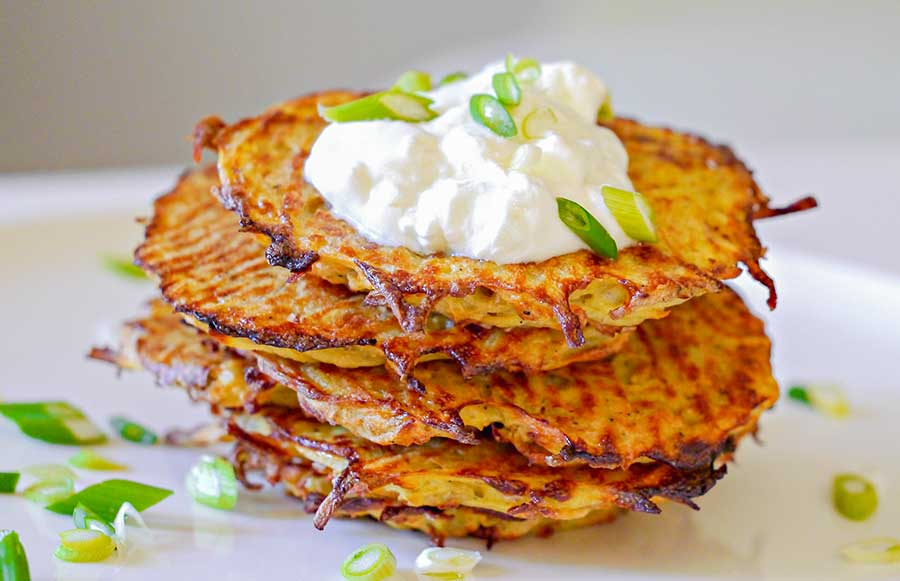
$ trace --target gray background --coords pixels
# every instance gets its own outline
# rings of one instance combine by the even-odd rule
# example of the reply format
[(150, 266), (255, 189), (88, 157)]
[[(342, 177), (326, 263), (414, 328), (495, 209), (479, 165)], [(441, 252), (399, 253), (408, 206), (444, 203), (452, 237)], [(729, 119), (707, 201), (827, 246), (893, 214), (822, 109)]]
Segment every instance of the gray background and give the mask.
[(254, 114), (263, 106), (319, 87), (380, 87), (408, 67), (435, 71), (473, 69), (512, 50), (545, 59), (568, 57), (589, 65), (608, 81), (620, 109), (646, 119), (691, 128), (729, 141), (826, 140), (900, 136), (900, 1), (839, 1), (674, 2), (659, 0), (612, 2), (443, 1), (317, 2), (56, 1), (0, 0), (0, 47), (3, 139), (0, 143), (0, 171), (170, 163), (187, 160), (186, 136), (197, 119), (214, 112), (228, 119)]

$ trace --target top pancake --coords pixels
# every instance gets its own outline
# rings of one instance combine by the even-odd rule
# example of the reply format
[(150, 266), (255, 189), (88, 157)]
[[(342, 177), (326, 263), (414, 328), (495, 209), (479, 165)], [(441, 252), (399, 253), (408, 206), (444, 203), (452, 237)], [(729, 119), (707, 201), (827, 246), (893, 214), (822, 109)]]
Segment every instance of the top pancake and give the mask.
[(245, 226), (270, 236), (269, 261), (296, 271), (310, 269), (330, 281), (348, 285), (351, 289), (371, 291), (370, 301), (389, 306), (406, 331), (422, 330), (432, 309), (456, 321), (503, 327), (525, 326), (560, 327), (571, 345), (581, 345), (585, 323), (632, 326), (644, 320), (665, 316), (667, 309), (691, 298), (720, 289), (720, 280), (738, 276), (741, 263), (770, 290), (770, 307), (775, 303), (774, 285), (758, 264), (764, 252), (753, 229), (753, 215), (768, 215), (767, 200), (742, 162), (726, 147), (717, 146), (695, 136), (615, 118), (608, 125), (623, 142), (630, 157), (629, 174), (636, 190), (642, 192), (656, 212), (659, 243), (626, 248), (612, 261), (583, 250), (541, 262), (504, 265), (457, 256), (417, 254), (405, 248), (381, 246), (363, 238), (352, 226), (332, 214), (325, 199), (303, 179), (303, 164), (325, 123), (316, 112), (319, 104), (331, 105), (360, 97), (358, 92), (325, 92), (302, 97), (271, 108), (263, 114), (226, 127), (218, 118), (203, 119), (195, 129), (195, 147), (214, 146), (219, 152), (220, 196), (227, 206), (239, 213)]

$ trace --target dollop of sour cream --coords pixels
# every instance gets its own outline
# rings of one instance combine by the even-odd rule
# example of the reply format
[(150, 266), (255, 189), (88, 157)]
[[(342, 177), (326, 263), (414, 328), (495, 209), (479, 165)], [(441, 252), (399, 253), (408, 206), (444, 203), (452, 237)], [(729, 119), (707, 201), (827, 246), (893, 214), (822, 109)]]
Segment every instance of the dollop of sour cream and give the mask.
[[(565, 197), (582, 205), (606, 228), (620, 249), (635, 243), (620, 227), (604, 203), (601, 188), (604, 184), (631, 191), (626, 150), (613, 132), (596, 124), (598, 110), (608, 93), (603, 81), (586, 69), (572, 62), (543, 63), (539, 79), (521, 83), (521, 103), (509, 109), (519, 131), (513, 138), (499, 136), (473, 119), (468, 102), (474, 93), (494, 94), (491, 76), (504, 70), (503, 64), (493, 64), (471, 77), (428, 92), (438, 117), (423, 123), (383, 120), (329, 124), (318, 137), (305, 164), (305, 178), (328, 200), (335, 214), (352, 224), (363, 236), (381, 245), (406, 247), (420, 254), (445, 253), (507, 264), (540, 261), (589, 247), (559, 220), (556, 197)], [(531, 112), (549, 108), (553, 113), (549, 116), (526, 136), (522, 123)]]

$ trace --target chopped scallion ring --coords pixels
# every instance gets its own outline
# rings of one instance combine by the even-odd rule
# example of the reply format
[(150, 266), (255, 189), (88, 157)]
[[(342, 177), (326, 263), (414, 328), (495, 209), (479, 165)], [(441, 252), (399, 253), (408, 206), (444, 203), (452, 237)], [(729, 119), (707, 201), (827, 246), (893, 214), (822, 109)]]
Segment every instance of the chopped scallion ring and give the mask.
[(865, 540), (850, 544), (844, 547), (841, 552), (842, 556), (847, 560), (860, 563), (883, 564), (900, 563), (900, 540), (893, 538), (883, 537)]
[(611, 121), (614, 117), (614, 112), (611, 101), (611, 96), (607, 93), (604, 100), (598, 110), (597, 117), (597, 122), (606, 122)]
[(233, 466), (224, 459), (205, 455), (198, 464), (192, 468), (186, 479), (186, 486), (190, 495), (199, 503), (218, 509), (227, 510), (234, 508), (238, 494), (236, 477)]
[(64, 465), (58, 464), (42, 464), (29, 466), (22, 469), (22, 473), (33, 477), (37, 480), (71, 480), (74, 482), (77, 478), (74, 472)]
[(430, 107), (432, 100), (424, 96), (401, 92), (392, 90), (373, 94), (354, 101), (330, 107), (319, 107), (319, 115), (329, 121), (338, 123), (379, 120), (398, 120), (410, 122), (420, 122), (432, 119), (438, 115)]
[(816, 385), (807, 387), (807, 394), (809, 398), (811, 406), (816, 410), (834, 419), (843, 419), (850, 415), (850, 404), (843, 392), (839, 387), (831, 385)]
[(432, 547), (424, 550), (417, 556), (415, 563), (415, 572), (420, 579), (437, 580), (449, 579), (454, 580), (463, 580), (481, 560), (482, 556), (478, 551), (474, 551), (451, 548)]
[(514, 74), (520, 80), (524, 82), (531, 82), (537, 80), (541, 74), (541, 67), (539, 62), (532, 58), (516, 59), (512, 54), (508, 54), (505, 61), (505, 65), (507, 72)]
[(58, 479), (56, 480), (40, 480), (27, 487), (23, 492), (23, 496), (27, 499), (43, 506), (51, 505), (67, 498), (71, 497), (74, 492), (74, 481), (70, 479)]
[(17, 485), (20, 478), (20, 474), (16, 472), (0, 472), (0, 493), (14, 493)]
[(608, 258), (616, 258), (618, 253), (617, 244), (604, 227), (585, 208), (573, 201), (557, 196), (558, 214), (562, 222), (598, 255)]
[(15, 422), (23, 433), (33, 438), (55, 444), (95, 444), (105, 442), (107, 437), (77, 408), (66, 402), (32, 402), (30, 403), (14, 403), (0, 404), (0, 413)]
[(79, 529), (85, 529), (96, 530), (111, 537), (116, 534), (114, 527), (107, 521), (103, 519), (87, 506), (82, 503), (78, 503), (72, 514), (75, 527)]
[(381, 543), (372, 543), (359, 548), (344, 561), (341, 567), (341, 574), (347, 581), (380, 581), (390, 577), (396, 572), (396, 558), (387, 546)]
[(470, 113), (475, 121), (500, 136), (509, 138), (517, 135), (517, 129), (514, 121), (512, 117), (500, 101), (488, 94), (474, 94), (470, 99)]
[(11, 530), (0, 530), (0, 579), (7, 581), (30, 581), (30, 573), (27, 558), (23, 547), (16, 532)]
[(542, 107), (534, 110), (527, 114), (522, 121), (522, 130), (523, 136), (527, 139), (536, 139), (542, 137), (558, 122), (558, 118), (552, 108), (548, 107)]
[(54, 554), (58, 559), (69, 562), (98, 562), (107, 558), (117, 549), (114, 541), (108, 536), (96, 530), (73, 529), (60, 533), (60, 544)]
[(503, 105), (510, 106), (518, 105), (521, 101), (521, 90), (516, 78), (512, 73), (505, 72), (494, 74), (492, 78), (492, 84), (498, 99)]
[(123, 439), (136, 443), (147, 445), (152, 445), (157, 443), (158, 437), (154, 432), (143, 426), (120, 416), (115, 416), (110, 419), (110, 424)]
[(430, 75), (421, 71), (412, 70), (405, 72), (394, 84), (392, 88), (407, 93), (411, 93), (426, 92), (431, 90), (432, 86)]
[(641, 194), (604, 185), (601, 190), (605, 202), (610, 211), (627, 236), (639, 242), (653, 243), (658, 241), (654, 220), (653, 210)]
[(114, 537), (119, 543), (123, 544), (127, 541), (126, 524), (126, 518), (141, 528), (146, 529), (148, 528), (143, 518), (138, 510), (128, 502), (124, 502), (120, 508), (113, 523), (114, 533)]
[(791, 386), (788, 392), (788, 395), (790, 399), (797, 401), (806, 405), (811, 405), (809, 395), (806, 388), (802, 386)]
[(863, 521), (870, 517), (878, 507), (878, 497), (877, 492), (873, 484), (862, 476), (848, 473), (835, 476), (833, 483), (832, 497), (835, 508), (845, 518), (856, 521)]
[(117, 256), (107, 255), (103, 257), (103, 265), (108, 271), (123, 278), (138, 280), (147, 280), (148, 276), (140, 267), (134, 264), (130, 259)]
[(438, 86), (444, 86), (468, 78), (468, 74), (464, 72), (458, 71), (456, 72), (450, 73), (445, 76), (438, 82)]
[(114, 470), (125, 470), (127, 467), (102, 457), (90, 450), (81, 450), (68, 460), (69, 464), (78, 468), (103, 471)]
[(131, 504), (139, 511), (143, 511), (155, 505), (171, 495), (173, 491), (123, 479), (114, 479), (104, 481), (86, 488), (64, 500), (45, 507), (51, 511), (59, 514), (72, 515), (79, 502), (92, 510), (104, 521), (111, 522), (115, 519), (122, 505), (127, 502)]

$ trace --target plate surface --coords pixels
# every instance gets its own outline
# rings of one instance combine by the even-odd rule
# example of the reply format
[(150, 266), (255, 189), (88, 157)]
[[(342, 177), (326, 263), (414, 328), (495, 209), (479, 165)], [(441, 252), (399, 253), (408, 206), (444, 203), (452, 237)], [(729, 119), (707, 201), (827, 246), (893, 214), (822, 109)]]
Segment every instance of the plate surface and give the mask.
[[(748, 439), (740, 449), (727, 477), (700, 501), (701, 512), (667, 504), (661, 516), (628, 515), (613, 524), (494, 546), (477, 570), (481, 579), (819, 579), (898, 578), (900, 567), (849, 565), (837, 556), (842, 544), (869, 537), (900, 535), (900, 469), (896, 449), (900, 411), (900, 379), (896, 373), (900, 342), (900, 280), (838, 263), (828, 263), (775, 248), (766, 266), (779, 284), (780, 306), (775, 313), (764, 312), (764, 293), (743, 279), (737, 285), (766, 320), (774, 343), (775, 372), (784, 387), (797, 380), (840, 383), (850, 396), (855, 411), (848, 421), (829, 420), (784, 399), (762, 419), (761, 446)], [(10, 223), (0, 226), (1, 303), (4, 327), (0, 357), (0, 401), (62, 399), (78, 404), (101, 426), (113, 414), (124, 413), (160, 431), (203, 423), (208, 415), (177, 390), (157, 388), (147, 374), (128, 374), (117, 379), (111, 367), (85, 360), (90, 345), (109, 340), (116, 322), (135, 314), (142, 302), (153, 295), (152, 285), (118, 279), (102, 269), (97, 256), (106, 253), (128, 254), (141, 233), (128, 212)], [(316, 531), (298, 503), (282, 497), (279, 490), (243, 494), (232, 514), (194, 506), (183, 489), (183, 476), (204, 450), (136, 446), (113, 440), (101, 453), (132, 467), (125, 477), (174, 489), (176, 494), (144, 515), (155, 536), (126, 560), (90, 565), (60, 563), (51, 556), (59, 532), (72, 527), (70, 519), (37, 508), (20, 497), (0, 495), (0, 528), (17, 529), (28, 553), (33, 579), (337, 579), (340, 561), (357, 546), (374, 540), (389, 544), (406, 570), (399, 578), (413, 579), (408, 568), (427, 541), (422, 535), (391, 530), (371, 522), (332, 521), (324, 533)], [(832, 475), (846, 470), (869, 474), (881, 485), (881, 505), (875, 517), (864, 523), (847, 522), (832, 511), (828, 495)], [(10, 422), (0, 419), (0, 472), (32, 464), (65, 461), (75, 450), (28, 440)], [(79, 487), (104, 478), (103, 474), (80, 471)], [(451, 545), (483, 549), (476, 541), (455, 541)]]

